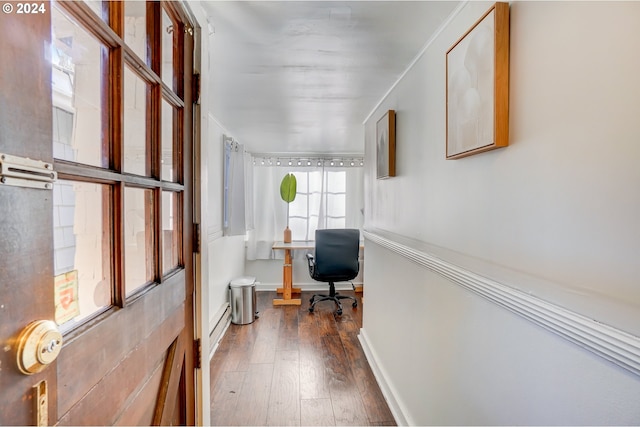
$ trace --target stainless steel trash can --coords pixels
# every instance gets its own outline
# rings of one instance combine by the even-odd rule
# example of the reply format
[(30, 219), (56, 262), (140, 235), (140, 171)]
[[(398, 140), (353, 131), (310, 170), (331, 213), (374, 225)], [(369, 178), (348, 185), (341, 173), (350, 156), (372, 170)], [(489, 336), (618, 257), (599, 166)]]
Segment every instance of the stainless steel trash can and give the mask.
[(257, 313), (256, 308), (255, 277), (244, 276), (232, 280), (229, 286), (229, 300), (231, 308), (231, 322), (238, 325), (249, 324), (255, 321)]

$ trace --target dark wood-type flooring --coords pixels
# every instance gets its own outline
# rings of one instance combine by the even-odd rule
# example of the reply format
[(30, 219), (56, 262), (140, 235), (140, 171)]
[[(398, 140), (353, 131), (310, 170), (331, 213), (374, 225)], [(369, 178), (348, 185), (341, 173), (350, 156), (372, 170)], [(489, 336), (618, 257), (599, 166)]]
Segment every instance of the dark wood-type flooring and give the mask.
[[(343, 301), (344, 312), (342, 316), (334, 316), (335, 305), (329, 301), (317, 303), (314, 314), (308, 312), (310, 292), (302, 292), (302, 306), (272, 306), (272, 300), (277, 297), (275, 292), (257, 292), (257, 305), (261, 316), (254, 323), (246, 325), (230, 325), (211, 360), (211, 425), (396, 425), (394, 420), (366, 359), (357, 337), (362, 324), (362, 304), (358, 293), (359, 306), (354, 310), (348, 300)], [(354, 295), (353, 291), (343, 291), (341, 293)]]

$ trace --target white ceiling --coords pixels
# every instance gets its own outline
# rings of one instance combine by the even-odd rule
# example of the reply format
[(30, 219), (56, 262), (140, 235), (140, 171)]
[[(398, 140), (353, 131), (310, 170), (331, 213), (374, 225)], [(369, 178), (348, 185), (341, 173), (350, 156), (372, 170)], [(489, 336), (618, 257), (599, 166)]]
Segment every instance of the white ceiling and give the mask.
[[(203, 28), (203, 38), (209, 31), (211, 78), (210, 85), (212, 95), (210, 109), (220, 124), (250, 151), (262, 153), (360, 153), (364, 151), (363, 121), (419, 53), (434, 32), (457, 6), (458, 2), (410, 1), (199, 1), (208, 17), (209, 28)], [(206, 56), (202, 64), (206, 68)]]

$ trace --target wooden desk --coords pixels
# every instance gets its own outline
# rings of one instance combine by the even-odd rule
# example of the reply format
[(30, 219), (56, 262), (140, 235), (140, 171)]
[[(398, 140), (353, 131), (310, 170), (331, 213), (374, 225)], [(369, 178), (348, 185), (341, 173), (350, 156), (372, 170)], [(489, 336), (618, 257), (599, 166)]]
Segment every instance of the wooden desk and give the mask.
[(310, 250), (315, 247), (313, 241), (302, 241), (287, 243), (282, 242), (284, 241), (277, 241), (272, 247), (273, 250), (284, 250), (285, 258), (283, 268), (283, 287), (276, 289), (277, 293), (281, 293), (283, 294), (281, 299), (277, 298), (273, 300), (273, 305), (301, 305), (301, 299), (297, 298), (297, 299), (292, 298), (292, 293), (300, 293), (302, 288), (293, 288), (292, 278), (293, 278), (293, 264), (292, 250)]
[[(313, 250), (315, 247), (315, 241), (296, 241), (289, 243), (285, 243), (281, 241), (273, 243), (272, 250), (284, 250), (285, 256), (283, 268), (283, 287), (276, 289), (277, 293), (283, 294), (283, 298), (277, 298), (273, 300), (273, 305), (301, 305), (301, 299), (296, 299), (292, 298), (292, 293), (301, 293), (301, 288), (297, 288), (293, 287), (292, 279), (293, 277), (293, 263), (292, 250)], [(360, 249), (364, 248), (362, 240), (360, 244)], [(356, 292), (362, 292), (361, 286), (360, 289), (356, 289)]]

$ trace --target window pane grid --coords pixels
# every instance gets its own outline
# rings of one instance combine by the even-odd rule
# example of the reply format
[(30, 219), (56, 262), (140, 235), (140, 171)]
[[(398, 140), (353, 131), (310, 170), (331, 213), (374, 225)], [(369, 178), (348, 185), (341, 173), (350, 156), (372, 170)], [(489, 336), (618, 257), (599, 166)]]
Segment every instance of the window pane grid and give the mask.
[[(179, 94), (183, 92), (183, 65), (180, 60), (184, 35), (179, 31), (168, 34), (168, 30), (181, 27), (180, 18), (162, 3), (128, 1), (103, 3), (91, 0), (86, 4), (103, 19), (101, 23), (85, 13), (89, 9), (61, 2), (52, 7), (52, 74), (54, 158), (65, 162), (57, 162), (60, 179), (75, 179), (65, 186), (77, 188), (76, 194), (88, 193), (81, 188), (102, 188), (102, 203), (82, 202), (82, 206), (54, 205), (58, 219), (88, 222), (86, 217), (103, 222), (100, 236), (80, 238), (76, 231), (61, 228), (57, 230), (54, 245), (75, 260), (93, 254), (103, 262), (87, 268), (86, 262), (61, 268), (55, 273), (61, 275), (78, 270), (84, 283), (88, 274), (98, 276), (102, 270), (107, 293), (96, 291), (95, 296), (81, 290), (83, 303), (94, 301), (103, 311), (113, 304), (126, 305), (126, 300), (136, 298), (154, 284), (162, 282), (162, 276), (183, 266), (182, 231), (183, 194), (182, 135), (185, 105)], [(102, 238), (102, 250), (69, 249), (85, 240), (98, 244)], [(120, 35), (121, 39), (108, 39), (101, 36), (109, 28)], [(68, 323), (74, 325), (86, 320), (84, 314)], [(59, 252), (57, 264), (63, 265), (64, 254)], [(160, 73), (150, 61), (162, 64)], [(129, 48), (120, 56), (123, 41)], [(88, 200), (84, 195), (75, 197), (75, 201)], [(162, 36), (148, 33), (154, 27)], [(96, 208), (108, 212), (98, 216)]]
[(174, 35), (176, 32), (176, 26), (163, 8), (162, 13), (162, 63), (161, 67), (162, 71), (162, 80), (171, 88), (175, 90), (173, 81), (174, 73), (173, 55)]
[(103, 81), (103, 66), (102, 57), (106, 48), (88, 32), (55, 7), (52, 10), (52, 38), (51, 51), (52, 73), (51, 77), (54, 131), (54, 158), (101, 167), (107, 167), (108, 159), (103, 149), (102, 123), (104, 114), (102, 93)]
[(175, 138), (174, 131), (174, 118), (176, 115), (173, 107), (163, 98), (162, 102), (161, 139), (161, 179), (167, 181), (175, 181), (174, 152), (174, 142)]
[(180, 211), (180, 200), (179, 193), (174, 192), (162, 191), (162, 236), (163, 274), (169, 272), (178, 267), (180, 263), (179, 256), (179, 251)]
[(54, 261), (55, 315), (56, 322), (67, 330), (101, 312), (112, 304), (111, 249), (110, 240), (105, 237), (105, 232), (111, 229), (111, 193), (110, 186), (85, 182), (61, 180), (54, 183), (53, 190)]
[(103, 20), (105, 20), (105, 15), (102, 3), (102, 0), (84, 0), (84, 4), (85, 2), (93, 11), (98, 16)]
[(147, 51), (147, 25), (146, 2), (140, 1), (124, 1), (124, 9), (125, 15), (124, 38), (125, 42), (140, 58), (144, 63), (148, 64)]
[(124, 133), (123, 137), (124, 149), (124, 163), (123, 168), (124, 172), (140, 175), (148, 175), (150, 171), (148, 167), (149, 162), (148, 159), (149, 153), (147, 149), (147, 130), (146, 126), (148, 110), (148, 104), (147, 99), (149, 95), (149, 85), (127, 66), (125, 66), (124, 81)]
[(124, 197), (125, 271), (125, 283), (126, 295), (130, 295), (137, 289), (155, 279), (154, 262), (155, 243), (154, 238), (154, 203), (153, 190), (126, 187)]
[(319, 228), (344, 228), (346, 223), (346, 173), (329, 171), (325, 172), (324, 171), (293, 172), (297, 180), (297, 186), (296, 199), (289, 205), (289, 220), (293, 240), (315, 240), (315, 230)]

